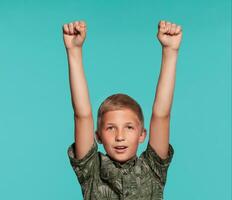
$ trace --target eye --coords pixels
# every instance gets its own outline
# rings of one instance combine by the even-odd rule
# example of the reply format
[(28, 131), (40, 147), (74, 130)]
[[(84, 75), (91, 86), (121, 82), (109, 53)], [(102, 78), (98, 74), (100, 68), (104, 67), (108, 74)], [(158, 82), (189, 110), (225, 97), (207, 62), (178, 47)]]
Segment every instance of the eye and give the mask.
[(106, 128), (108, 129), (106, 130), (111, 130), (115, 127), (112, 126), (110, 126)]
[(131, 126), (128, 126), (128, 129), (133, 130), (131, 129), (135, 129)]

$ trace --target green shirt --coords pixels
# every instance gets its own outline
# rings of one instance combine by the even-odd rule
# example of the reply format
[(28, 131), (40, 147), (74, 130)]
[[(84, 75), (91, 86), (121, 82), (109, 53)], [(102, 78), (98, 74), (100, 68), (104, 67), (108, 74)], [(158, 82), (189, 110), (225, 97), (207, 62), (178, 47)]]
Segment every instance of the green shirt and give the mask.
[(163, 200), (163, 192), (166, 181), (167, 173), (168, 168), (174, 154), (174, 150), (171, 144), (169, 144), (168, 158), (162, 159), (152, 148), (148, 142), (146, 150), (138, 157), (136, 155), (125, 163), (121, 164), (115, 161), (111, 160), (109, 156), (98, 151), (98, 147), (96, 142), (94, 139), (94, 144), (87, 154), (81, 159), (76, 159), (74, 153), (75, 143), (72, 143), (68, 148), (68, 156), (72, 167), (81, 186), (83, 196), (85, 200)]

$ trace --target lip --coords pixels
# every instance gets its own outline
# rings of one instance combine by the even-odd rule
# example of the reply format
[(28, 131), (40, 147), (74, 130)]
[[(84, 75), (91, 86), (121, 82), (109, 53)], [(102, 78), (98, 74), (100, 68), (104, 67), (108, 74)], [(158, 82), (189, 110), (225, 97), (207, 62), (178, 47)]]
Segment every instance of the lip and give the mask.
[[(114, 147), (114, 148), (117, 153), (122, 153), (127, 152), (125, 151), (129, 148), (126, 146), (118, 146)], [(121, 149), (120, 149), (117, 147), (126, 147)]]

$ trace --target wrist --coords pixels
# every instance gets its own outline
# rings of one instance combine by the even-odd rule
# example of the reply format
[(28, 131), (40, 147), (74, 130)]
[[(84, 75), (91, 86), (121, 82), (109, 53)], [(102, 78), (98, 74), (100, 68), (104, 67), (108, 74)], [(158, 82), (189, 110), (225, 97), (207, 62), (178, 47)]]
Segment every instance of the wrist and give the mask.
[(162, 50), (163, 54), (173, 55), (177, 55), (179, 51), (178, 49), (174, 49), (170, 47), (163, 47)]
[(71, 55), (76, 56), (82, 54), (82, 47), (77, 47), (73, 48), (66, 48), (66, 51), (68, 55)]

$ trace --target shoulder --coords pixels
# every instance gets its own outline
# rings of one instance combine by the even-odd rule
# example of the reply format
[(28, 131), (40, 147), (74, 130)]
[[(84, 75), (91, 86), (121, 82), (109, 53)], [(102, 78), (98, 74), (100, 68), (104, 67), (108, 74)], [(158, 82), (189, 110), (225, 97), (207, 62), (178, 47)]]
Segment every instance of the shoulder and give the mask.
[(96, 142), (96, 140), (94, 140), (94, 142), (91, 148), (88, 152), (83, 158), (79, 159), (76, 158), (75, 153), (75, 142), (74, 142), (70, 145), (69, 146), (67, 151), (69, 159), (70, 159), (70, 161), (78, 165), (81, 165), (87, 162), (95, 157), (98, 153), (98, 146)]
[(166, 167), (171, 163), (174, 153), (174, 149), (172, 145), (170, 143), (169, 145), (168, 154), (167, 158), (164, 159), (160, 157), (156, 151), (152, 147), (148, 141), (147, 147), (146, 148), (140, 156), (140, 159), (146, 162), (151, 162), (152, 164), (156, 164), (160, 166)]
[(83, 158), (79, 159), (78, 160), (75, 156), (75, 143), (73, 143), (69, 146), (67, 151), (70, 163), (74, 171), (77, 176), (79, 181), (81, 184), (87, 181), (88, 180), (96, 174), (99, 169), (99, 156), (100, 152), (98, 152), (98, 147), (96, 142), (94, 139), (94, 143), (91, 148), (88, 152)]
[(172, 145), (170, 144), (169, 143), (168, 157), (164, 159), (161, 158), (151, 146), (148, 142), (146, 150), (140, 155), (140, 159), (143, 164), (145, 170), (149, 171), (149, 173), (153, 174), (157, 178), (158, 178), (162, 186), (164, 186), (166, 182), (167, 175), (168, 169), (173, 157), (174, 153), (174, 149)]

